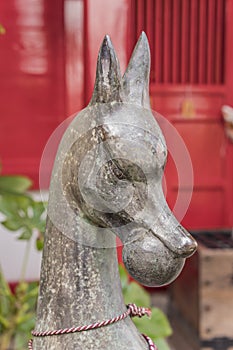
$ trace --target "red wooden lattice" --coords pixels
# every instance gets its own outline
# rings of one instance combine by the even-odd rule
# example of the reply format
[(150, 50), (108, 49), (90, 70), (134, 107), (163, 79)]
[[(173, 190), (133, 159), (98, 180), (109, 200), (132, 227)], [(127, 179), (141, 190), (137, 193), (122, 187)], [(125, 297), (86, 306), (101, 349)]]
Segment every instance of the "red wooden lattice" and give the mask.
[[(183, 222), (189, 228), (198, 229), (216, 227), (232, 226), (232, 210), (233, 206), (232, 197), (232, 148), (224, 134), (221, 112), (221, 108), (223, 104), (233, 105), (232, 84), (232, 35), (231, 22), (233, 7), (232, 0), (130, 0), (129, 5), (128, 46), (128, 58), (142, 29), (148, 34), (151, 50), (151, 78), (150, 91), (152, 108), (167, 118), (175, 127), (183, 138), (191, 157), (194, 174), (194, 186), (191, 204)], [(177, 173), (170, 156), (166, 169), (167, 197), (169, 204), (173, 207), (179, 191), (185, 194), (186, 188), (178, 184)], [(184, 111), (186, 103), (190, 105), (192, 110), (190, 114)]]
[(225, 16), (226, 0), (131, 0), (131, 11), (132, 21), (130, 31), (131, 31), (129, 49), (132, 50), (133, 46), (142, 30), (146, 30), (151, 46), (152, 60), (151, 81), (157, 83), (190, 84), (220, 84), (224, 83), (224, 60)]

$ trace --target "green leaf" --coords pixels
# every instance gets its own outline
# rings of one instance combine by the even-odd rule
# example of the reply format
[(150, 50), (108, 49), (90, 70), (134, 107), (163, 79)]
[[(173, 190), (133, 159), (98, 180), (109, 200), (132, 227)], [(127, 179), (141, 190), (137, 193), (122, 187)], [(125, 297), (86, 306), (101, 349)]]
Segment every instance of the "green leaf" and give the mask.
[(8, 318), (5, 317), (0, 314), (0, 324), (1, 324), (3, 328), (8, 329), (10, 327), (10, 323), (8, 319)]
[(1, 224), (7, 229), (11, 231), (16, 231), (20, 229), (21, 227), (21, 223), (20, 223), (17, 221), (11, 219), (7, 219), (7, 220), (2, 222)]
[(151, 303), (150, 295), (149, 294), (145, 289), (135, 282), (131, 282), (123, 292), (124, 300), (126, 304), (133, 303), (134, 303), (138, 306), (150, 307)]
[(34, 227), (38, 229), (40, 233), (43, 233), (45, 231), (46, 221), (46, 208), (45, 204), (46, 203), (33, 201), (32, 206), (31, 204), (32, 213), (32, 217), (31, 217)]
[[(29, 308), (30, 310), (34, 309), (34, 308), (36, 304), (38, 293), (38, 283), (36, 282), (32, 282), (28, 283), (24, 283), (24, 286), (22, 287), (17, 288), (17, 294), (22, 294), (21, 298), (21, 302), (23, 303), (27, 303), (29, 304)], [(22, 283), (19, 284), (22, 285)]]
[[(28, 327), (31, 327), (31, 323), (32, 325), (36, 314), (28, 312), (29, 306), (30, 305), (24, 304), (23, 303), (24, 308), (25, 309), (20, 312), (19, 312), (15, 320), (17, 328), (23, 329), (26, 330), (26, 326), (27, 328), (29, 324), (30, 326)], [(30, 329), (30, 328), (28, 329), (29, 331)], [(33, 311), (35, 311), (34, 309)]]
[[(18, 238), (22, 240), (28, 240), (32, 237), (33, 229), (37, 230), (41, 236), (41, 240), (43, 243), (43, 237), (41, 233), (45, 231), (45, 208), (43, 202), (37, 202), (28, 196), (21, 194), (8, 194), (10, 193), (0, 196), (0, 211), (5, 215), (6, 219), (2, 223), (8, 230), (12, 231), (16, 231), (21, 230)], [(38, 244), (39, 248), (41, 248), (41, 244)]]
[(122, 289), (123, 291), (127, 288), (129, 280), (129, 277), (127, 272), (125, 268), (122, 264), (119, 264), (119, 271), (121, 283)]
[(36, 241), (36, 247), (38, 251), (42, 251), (43, 249), (44, 244), (44, 240), (40, 238), (39, 237)]
[(34, 217), (38, 219), (40, 219), (45, 210), (45, 204), (42, 202), (35, 202), (37, 201), (33, 202)]
[(27, 342), (30, 337), (30, 331), (34, 328), (35, 322), (35, 314), (36, 304), (38, 293), (38, 283), (34, 282), (32, 283), (28, 283), (22, 282), (18, 284), (15, 290), (15, 294), (13, 295), (10, 290), (8, 285), (4, 278), (3, 274), (0, 273), (0, 342), (4, 349), (8, 349), (10, 343), (13, 338), (14, 340), (14, 345), (12, 345), (15, 350), (23, 350), (27, 348)]
[(157, 344), (158, 350), (170, 350), (170, 348), (166, 340), (162, 338), (158, 338), (154, 340), (152, 339), (154, 342), (156, 346)]
[(24, 215), (25, 217), (27, 208), (33, 203), (33, 200), (28, 196), (21, 194), (9, 194), (9, 193), (4, 195), (0, 195), (0, 211), (6, 216), (12, 218), (15, 216), (20, 217), (20, 221)]
[(25, 228), (22, 232), (18, 238), (20, 240), (29, 240), (32, 236), (32, 231), (26, 228)]
[(3, 273), (2, 272), (0, 268), (0, 313), (2, 317), (11, 315), (12, 309), (12, 304), (13, 304), (15, 299), (14, 296), (11, 291), (7, 282), (4, 277)]
[(156, 308), (152, 308), (152, 312), (151, 317), (150, 319), (145, 316), (141, 319), (137, 318), (133, 318), (133, 320), (135, 324), (141, 333), (143, 333), (154, 339), (160, 338), (164, 338), (171, 335), (172, 334), (172, 330), (169, 322), (166, 316), (160, 309)]
[(23, 193), (32, 186), (32, 182), (28, 177), (20, 176), (0, 176), (0, 194), (2, 189), (4, 191), (8, 191), (11, 193), (15, 193), (13, 192), (19, 193)]
[(31, 314), (26, 314), (28, 315), (23, 318), (25, 319), (21, 319), (21, 321), (18, 325), (17, 330), (25, 333), (28, 332), (29, 332), (34, 328), (35, 324), (35, 313), (29, 313)]
[[(14, 342), (14, 350), (24, 350), (28, 348), (27, 343), (28, 345), (28, 341), (31, 337), (31, 333), (28, 331), (17, 331), (15, 335)], [(31, 331), (33, 328), (32, 326)]]

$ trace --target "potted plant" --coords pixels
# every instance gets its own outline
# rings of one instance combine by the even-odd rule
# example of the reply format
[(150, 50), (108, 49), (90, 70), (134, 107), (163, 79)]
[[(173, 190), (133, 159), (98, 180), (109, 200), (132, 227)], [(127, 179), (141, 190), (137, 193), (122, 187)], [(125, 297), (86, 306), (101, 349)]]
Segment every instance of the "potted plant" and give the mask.
[(22, 262), (21, 274), (17, 286), (12, 290), (4, 277), (3, 273), (0, 268), (0, 346), (1, 350), (18, 350), (25, 349), (27, 341), (34, 326), (35, 314), (35, 308), (38, 292), (38, 282), (29, 283), (25, 281), (25, 274), (34, 231), (37, 231), (36, 245), (37, 249), (41, 250), (43, 246), (43, 234), (45, 226), (45, 209), (43, 203), (35, 201), (26, 191), (30, 188), (32, 184), (31, 180), (26, 177), (20, 176), (4, 176), (0, 175), (0, 211), (3, 216), (1, 223), (7, 229), (15, 232), (18, 239), (27, 241), (26, 249), (24, 254), (24, 258)]

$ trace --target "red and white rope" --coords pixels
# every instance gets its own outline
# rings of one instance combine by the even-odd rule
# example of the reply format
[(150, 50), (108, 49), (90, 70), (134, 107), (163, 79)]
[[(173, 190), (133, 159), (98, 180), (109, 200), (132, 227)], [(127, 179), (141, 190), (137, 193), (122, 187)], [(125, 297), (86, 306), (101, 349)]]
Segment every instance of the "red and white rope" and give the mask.
[[(86, 331), (103, 327), (117, 322), (124, 319), (129, 316), (132, 317), (138, 316), (139, 317), (146, 315), (150, 318), (151, 313), (150, 309), (142, 307), (138, 307), (134, 304), (129, 304), (127, 305), (127, 309), (125, 312), (118, 316), (111, 319), (83, 326), (74, 327), (62, 329), (54, 330), (49, 330), (41, 332), (32, 331), (32, 335), (35, 337), (43, 337), (47, 336), (67, 334), (72, 333)], [(149, 346), (149, 350), (157, 350), (157, 347), (155, 346), (150, 338), (144, 335), (143, 336), (146, 340)], [(33, 340), (31, 339), (28, 344), (28, 348), (29, 350), (33, 350)]]
[(145, 339), (147, 342), (149, 346), (149, 350), (158, 350), (158, 349), (151, 339), (152, 338), (150, 338), (147, 336), (143, 334), (142, 335)]

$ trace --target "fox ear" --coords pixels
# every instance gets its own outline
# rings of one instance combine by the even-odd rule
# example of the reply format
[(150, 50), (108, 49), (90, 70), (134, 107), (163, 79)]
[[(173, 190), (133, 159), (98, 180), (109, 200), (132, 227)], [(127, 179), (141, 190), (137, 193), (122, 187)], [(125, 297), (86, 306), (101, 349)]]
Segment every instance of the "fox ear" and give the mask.
[(119, 102), (123, 101), (122, 97), (123, 93), (122, 85), (122, 81), (119, 64), (115, 51), (110, 38), (107, 34), (103, 41), (99, 52), (96, 71), (96, 76), (95, 85), (90, 105), (93, 105), (97, 103)]
[(123, 87), (127, 102), (132, 103), (138, 104), (146, 108), (150, 108), (149, 91), (149, 85), (150, 63), (150, 50), (148, 40), (146, 35), (143, 31), (135, 47), (133, 52), (129, 63), (125, 73), (123, 77)]

